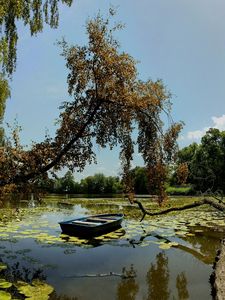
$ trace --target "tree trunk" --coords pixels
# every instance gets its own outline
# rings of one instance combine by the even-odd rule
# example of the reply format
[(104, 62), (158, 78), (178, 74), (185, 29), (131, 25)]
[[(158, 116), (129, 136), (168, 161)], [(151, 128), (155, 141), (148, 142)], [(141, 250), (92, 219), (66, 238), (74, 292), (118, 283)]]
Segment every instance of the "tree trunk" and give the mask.
[(222, 240), (221, 244), (221, 248), (218, 252), (217, 256), (215, 260), (214, 269), (214, 273), (212, 274), (211, 281), (212, 286), (213, 290), (213, 298), (217, 300), (224, 300), (225, 298), (225, 253), (225, 240)]

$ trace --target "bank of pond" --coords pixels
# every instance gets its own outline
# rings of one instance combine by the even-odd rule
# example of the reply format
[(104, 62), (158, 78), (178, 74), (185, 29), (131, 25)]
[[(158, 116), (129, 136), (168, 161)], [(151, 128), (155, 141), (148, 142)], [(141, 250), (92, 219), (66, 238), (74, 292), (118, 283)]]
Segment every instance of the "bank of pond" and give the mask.
[[(87, 299), (164, 299), (212, 299), (210, 277), (217, 250), (220, 246), (220, 240), (224, 237), (225, 227), (224, 214), (206, 206), (194, 209), (153, 218), (147, 217), (140, 223), (141, 213), (136, 206), (131, 206), (125, 199), (117, 198), (105, 199), (70, 198), (66, 195), (56, 196), (48, 196), (42, 201), (23, 199), (19, 201), (3, 203), (0, 214), (0, 299), (36, 299), (43, 300), (47, 299), (64, 300)], [(100, 213), (120, 213), (125, 215), (121, 228), (95, 237), (78, 237), (62, 233), (58, 222)], [(171, 198), (166, 206), (185, 204), (195, 200), (195, 198)], [(157, 204), (151, 199), (141, 198), (143, 202), (150, 210), (158, 210)]]

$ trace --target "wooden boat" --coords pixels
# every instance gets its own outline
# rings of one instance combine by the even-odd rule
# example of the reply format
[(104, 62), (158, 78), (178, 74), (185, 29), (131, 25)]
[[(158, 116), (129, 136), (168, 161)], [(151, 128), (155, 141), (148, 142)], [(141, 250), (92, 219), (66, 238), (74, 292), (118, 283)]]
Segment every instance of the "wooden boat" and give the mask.
[(70, 235), (83, 236), (95, 236), (100, 235), (104, 233), (112, 231), (120, 227), (124, 216), (123, 214), (100, 214), (98, 215), (94, 215), (83, 217), (84, 218), (72, 219), (73, 220), (59, 222), (62, 232)]

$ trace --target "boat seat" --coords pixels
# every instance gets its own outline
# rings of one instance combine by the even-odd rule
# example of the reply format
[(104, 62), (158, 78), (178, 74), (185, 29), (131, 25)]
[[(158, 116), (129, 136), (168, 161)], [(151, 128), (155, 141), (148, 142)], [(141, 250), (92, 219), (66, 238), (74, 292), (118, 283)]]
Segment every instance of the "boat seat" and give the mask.
[(104, 218), (106, 219), (102, 218), (95, 217), (91, 217), (86, 220), (91, 221), (99, 221), (110, 222), (114, 220), (116, 219), (108, 219)]
[(82, 224), (87, 225), (101, 225), (101, 223), (94, 222), (77, 220), (78, 221), (72, 221), (73, 224), (77, 224), (82, 225)]

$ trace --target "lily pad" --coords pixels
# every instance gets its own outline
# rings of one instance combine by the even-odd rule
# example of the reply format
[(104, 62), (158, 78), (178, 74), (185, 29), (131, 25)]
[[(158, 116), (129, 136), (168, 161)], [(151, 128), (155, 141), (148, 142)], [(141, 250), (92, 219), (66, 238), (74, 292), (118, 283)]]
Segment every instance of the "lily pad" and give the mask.
[(7, 281), (4, 279), (0, 279), (0, 288), (2, 289), (6, 289), (12, 286), (12, 283)]
[(11, 295), (7, 292), (3, 291), (0, 290), (0, 299), (3, 300), (11, 300), (12, 299)]
[(5, 264), (0, 262), (0, 272), (5, 269), (7, 269), (7, 265), (5, 265)]
[(165, 250), (172, 248), (171, 247), (170, 243), (163, 243), (159, 245), (159, 248)]
[(193, 233), (187, 233), (186, 236), (195, 236), (195, 234)]
[(17, 288), (20, 294), (26, 295), (27, 299), (34, 300), (48, 300), (50, 294), (53, 292), (54, 288), (46, 283), (41, 281), (37, 279), (38, 280), (33, 280), (31, 285), (27, 283), (22, 281), (18, 281), (15, 285)]

